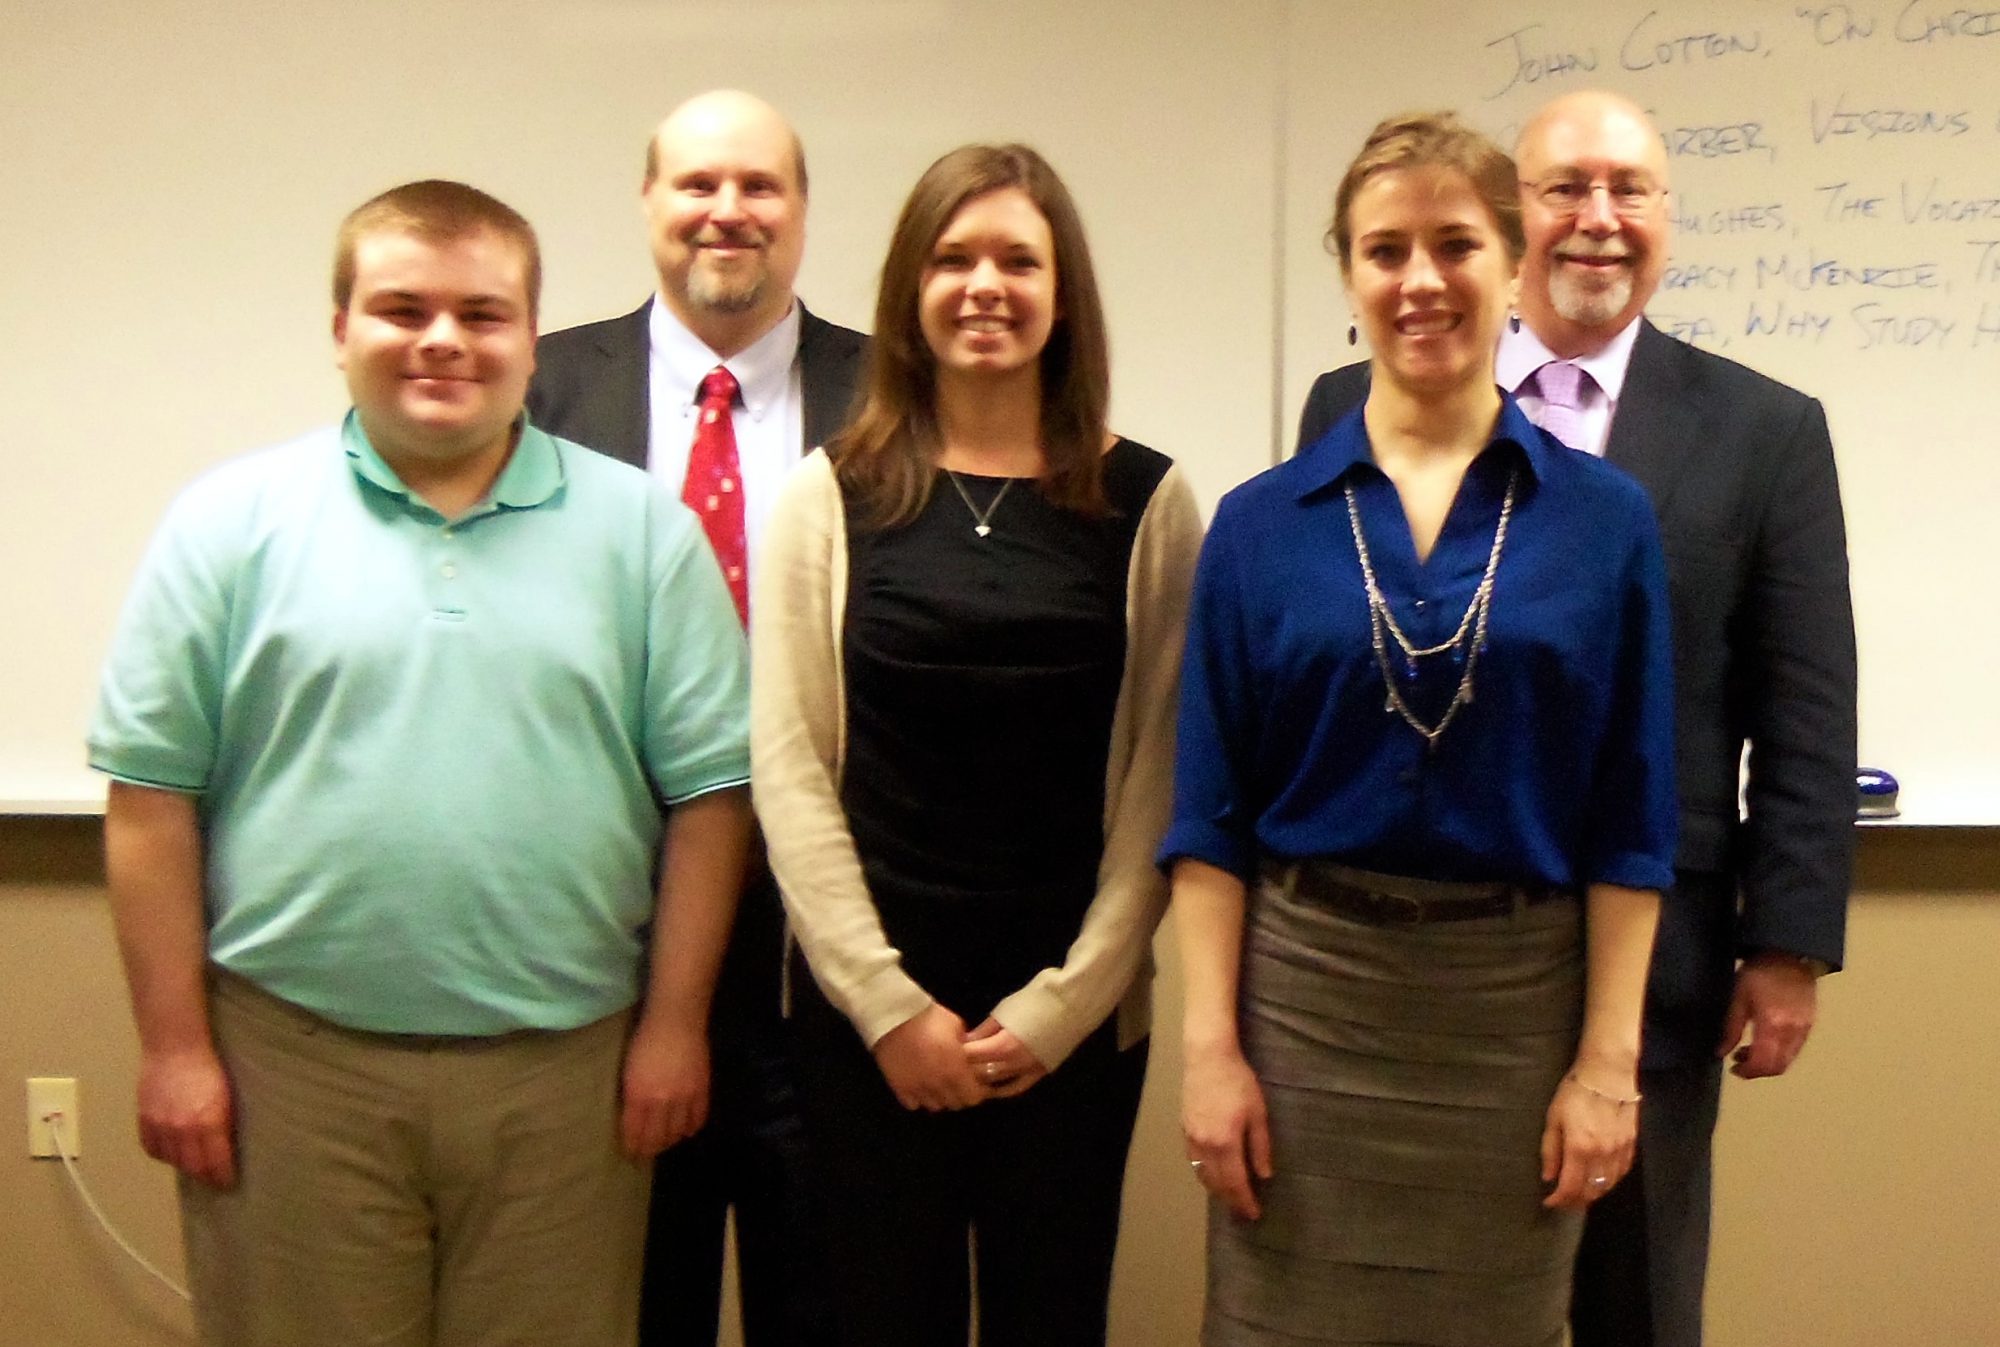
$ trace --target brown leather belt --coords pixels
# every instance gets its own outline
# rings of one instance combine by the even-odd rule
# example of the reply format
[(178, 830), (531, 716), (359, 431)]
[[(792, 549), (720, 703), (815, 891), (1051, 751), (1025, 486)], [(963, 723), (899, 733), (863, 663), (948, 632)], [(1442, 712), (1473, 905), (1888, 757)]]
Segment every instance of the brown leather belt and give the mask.
[(1510, 916), (1523, 908), (1556, 901), (1574, 901), (1577, 896), (1572, 890), (1543, 885), (1485, 885), (1422, 880), (1397, 876), (1375, 876), (1330, 862), (1265, 860), (1260, 868), (1264, 881), (1287, 886), (1294, 895), (1353, 921), (1375, 926), (1409, 926)]

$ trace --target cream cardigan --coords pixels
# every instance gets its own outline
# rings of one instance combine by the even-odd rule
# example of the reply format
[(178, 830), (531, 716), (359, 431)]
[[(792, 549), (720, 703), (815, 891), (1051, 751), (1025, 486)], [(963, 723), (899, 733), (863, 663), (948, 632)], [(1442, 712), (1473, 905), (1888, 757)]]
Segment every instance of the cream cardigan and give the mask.
[[(767, 529), (751, 602), (753, 797), (791, 927), (820, 986), (869, 1045), (927, 1008), (933, 1000), (904, 970), (875, 910), (839, 800), (846, 731), (842, 652), (848, 557), (842, 501), (830, 460), (816, 450), (789, 476)], [(1137, 528), (1128, 574), (1125, 663), (1114, 714), (1106, 774), (1103, 853), (1095, 896), (1062, 965), (1045, 969), (994, 1008), (994, 1017), (1052, 1070), (1116, 1009), (1120, 1047), (1137, 1042), (1150, 1028), (1151, 940), (1166, 906), (1167, 886), (1154, 858), (1169, 817), (1180, 664), (1188, 602), (1203, 527), (1193, 496), (1177, 465), (1157, 485)]]

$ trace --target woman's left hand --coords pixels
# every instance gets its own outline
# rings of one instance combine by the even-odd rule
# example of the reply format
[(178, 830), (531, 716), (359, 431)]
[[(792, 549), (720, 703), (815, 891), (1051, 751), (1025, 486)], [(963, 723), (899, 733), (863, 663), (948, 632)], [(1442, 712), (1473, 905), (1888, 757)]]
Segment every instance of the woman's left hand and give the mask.
[(1547, 1208), (1581, 1210), (1606, 1194), (1631, 1168), (1636, 1138), (1639, 1103), (1617, 1101), (1625, 1092), (1602, 1084), (1597, 1091), (1580, 1084), (1573, 1072), (1564, 1075), (1549, 1106), (1540, 1146), (1542, 1180), (1555, 1185), (1542, 1204)]
[(1018, 1037), (990, 1016), (970, 1032), (964, 1045), (968, 1061), (988, 1090), (990, 1098), (1009, 1098), (1023, 1093), (1048, 1074), (1048, 1069)]

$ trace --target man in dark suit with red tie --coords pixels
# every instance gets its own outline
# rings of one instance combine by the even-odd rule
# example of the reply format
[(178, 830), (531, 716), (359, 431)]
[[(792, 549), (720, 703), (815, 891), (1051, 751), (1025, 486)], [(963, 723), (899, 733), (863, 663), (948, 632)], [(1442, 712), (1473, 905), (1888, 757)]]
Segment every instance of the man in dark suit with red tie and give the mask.
[[(535, 425), (650, 470), (676, 487), (703, 522), (742, 614), (763, 524), (785, 473), (844, 423), (861, 373), (866, 338), (808, 313), (792, 293), (804, 246), (808, 178), (799, 137), (772, 107), (749, 94), (723, 89), (690, 99), (663, 120), (648, 146), (641, 197), (660, 284), (659, 293), (631, 314), (550, 334), (540, 340), (527, 406)], [(780, 1007), (782, 912), (768, 870), (758, 864), (740, 905), (714, 997), (708, 1059), (686, 1067), (713, 1075), (706, 1126), (661, 1155), (656, 1171), (641, 1316), (643, 1347), (712, 1347), (717, 1333), (725, 1215), (734, 1207), (744, 1332), (749, 1347), (786, 1347), (820, 1340), (826, 1330), (802, 1168), (806, 1155)]]
[[(1842, 510), (1826, 420), (1819, 402), (1733, 362), (1670, 339), (1640, 316), (1666, 268), (1669, 224), (1665, 154), (1657, 131), (1640, 108), (1612, 94), (1585, 91), (1554, 100), (1528, 122), (1516, 147), (1527, 247), (1520, 274), (1519, 323), (1502, 338), (1496, 377), (1545, 428), (1631, 472), (1652, 495), (1668, 555), (1674, 622), (1680, 828), (1676, 891), (1663, 906), (1647, 994), (1638, 1154), (1631, 1174), (1588, 1213), (1571, 1316), (1575, 1347), (1698, 1347), (1709, 1232), (1710, 1156), (1725, 1056), (1742, 1079), (1782, 1075), (1802, 1047), (1815, 1017), (1815, 979), (1840, 965), (1852, 866), (1855, 752), (1855, 652)], [(1366, 394), (1367, 366), (1358, 364), (1321, 376), (1309, 395), (1299, 434), (1302, 454)], [(1739, 813), (1739, 769), (1747, 743), (1749, 772)]]

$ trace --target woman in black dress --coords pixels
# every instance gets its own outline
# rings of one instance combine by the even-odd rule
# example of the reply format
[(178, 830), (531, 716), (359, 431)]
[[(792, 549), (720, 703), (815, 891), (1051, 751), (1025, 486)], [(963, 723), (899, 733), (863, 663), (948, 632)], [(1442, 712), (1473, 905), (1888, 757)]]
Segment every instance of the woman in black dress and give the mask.
[(790, 979), (807, 1115), (821, 1173), (841, 1339), (856, 1344), (964, 1344), (974, 1267), (984, 1347), (1102, 1343), (1123, 1171), (1145, 1066), (1150, 942), (1165, 893), (1152, 861), (1169, 805), (1174, 687), (1199, 524), (1188, 488), (1167, 458), (1107, 432), (1108, 360), (1102, 313), (1079, 218), (1062, 184), (1040, 156), (1021, 146), (968, 146), (926, 171), (901, 214), (884, 269), (865, 403), (854, 425), (796, 471), (776, 511), (753, 605), (753, 785), (774, 870), (809, 974)]

